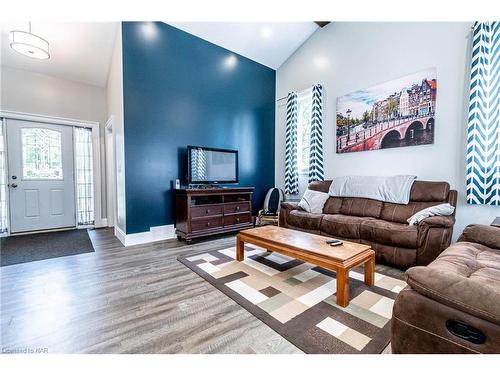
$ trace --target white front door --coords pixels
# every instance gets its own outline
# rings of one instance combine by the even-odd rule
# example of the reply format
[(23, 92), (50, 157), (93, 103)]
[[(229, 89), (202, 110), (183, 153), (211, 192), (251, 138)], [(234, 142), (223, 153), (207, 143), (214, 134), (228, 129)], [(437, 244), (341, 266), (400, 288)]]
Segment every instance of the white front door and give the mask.
[(69, 227), (76, 226), (75, 213), (75, 193), (73, 169), (74, 156), (73, 151), (73, 127), (9, 119), (6, 125), (8, 161), (8, 174), (10, 209), (10, 221), (11, 233)]

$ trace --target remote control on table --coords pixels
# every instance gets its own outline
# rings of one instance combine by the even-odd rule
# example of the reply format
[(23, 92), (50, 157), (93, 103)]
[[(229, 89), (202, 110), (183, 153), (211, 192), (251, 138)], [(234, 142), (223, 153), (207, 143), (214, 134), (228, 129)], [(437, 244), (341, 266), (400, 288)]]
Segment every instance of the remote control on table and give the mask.
[(331, 239), (333, 240), (327, 240), (326, 243), (331, 245), (332, 246), (337, 246), (342, 244), (343, 242), (341, 240), (335, 239)]

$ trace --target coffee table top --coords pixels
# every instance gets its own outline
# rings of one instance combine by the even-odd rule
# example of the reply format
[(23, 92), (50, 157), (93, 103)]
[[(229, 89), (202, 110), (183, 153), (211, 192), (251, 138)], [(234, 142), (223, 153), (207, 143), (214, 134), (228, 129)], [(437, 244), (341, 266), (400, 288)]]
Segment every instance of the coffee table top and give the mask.
[(239, 233), (245, 236), (277, 245), (283, 245), (292, 249), (344, 262), (363, 253), (372, 248), (368, 245), (366, 245), (342, 240), (344, 244), (336, 246), (332, 246), (324, 242), (333, 238), (309, 233), (275, 226), (263, 226), (240, 231)]

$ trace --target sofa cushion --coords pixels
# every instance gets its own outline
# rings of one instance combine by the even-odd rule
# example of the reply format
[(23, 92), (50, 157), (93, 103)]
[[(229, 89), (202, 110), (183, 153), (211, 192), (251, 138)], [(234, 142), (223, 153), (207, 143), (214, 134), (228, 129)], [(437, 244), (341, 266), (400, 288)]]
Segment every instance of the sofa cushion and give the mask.
[(295, 227), (303, 228), (303, 229), (315, 231), (319, 231), (320, 227), (320, 224), (322, 220), (323, 214), (319, 214), (309, 213), (302, 210), (294, 209), (288, 213), (287, 218), (287, 223)]
[(371, 199), (361, 198), (344, 198), (340, 209), (340, 213), (344, 215), (357, 216), (379, 218), (383, 206), (383, 202)]
[(343, 202), (343, 198), (335, 197), (329, 197), (325, 204), (325, 205), (323, 209), (323, 213), (328, 214), (339, 214)]
[(360, 230), (359, 230), (361, 223), (365, 220), (371, 220), (365, 218), (353, 216), (341, 215), (340, 214), (334, 215), (325, 214), (321, 223), (320, 228), (321, 232), (331, 236), (335, 236), (349, 239), (360, 239)]
[(500, 249), (500, 227), (485, 225), (474, 224), (466, 227), (463, 232), (458, 241), (462, 241), (473, 242), (481, 244), (494, 249)]
[(447, 201), (450, 189), (450, 185), (446, 182), (419, 181), (418, 180), (413, 183), (412, 188), (410, 192), (410, 201), (427, 202), (443, 202)]
[(375, 242), (361, 239), (361, 243), (369, 245), (375, 251), (376, 259), (376, 264), (381, 263), (387, 265), (396, 267), (402, 269), (407, 269), (416, 265), (417, 259), (417, 250), (395, 246), (382, 244)]
[(437, 259), (426, 267), (413, 267), (406, 272), (408, 285), (420, 293), (441, 303), (500, 325), (500, 273), (500, 252), (477, 243), (467, 242), (457, 242), (440, 254)]
[(388, 203), (384, 202), (380, 215), (380, 219), (393, 222), (407, 224), (407, 220), (416, 213), (426, 208), (431, 207), (436, 205), (436, 202), (418, 202), (410, 201), (407, 205)]
[(384, 221), (385, 220), (372, 219), (374, 220), (367, 220), (362, 222), (360, 228), (360, 234), (362, 239), (388, 245), (414, 249), (418, 247), (417, 245), (418, 231), (416, 226), (410, 226), (407, 224), (402, 224)]

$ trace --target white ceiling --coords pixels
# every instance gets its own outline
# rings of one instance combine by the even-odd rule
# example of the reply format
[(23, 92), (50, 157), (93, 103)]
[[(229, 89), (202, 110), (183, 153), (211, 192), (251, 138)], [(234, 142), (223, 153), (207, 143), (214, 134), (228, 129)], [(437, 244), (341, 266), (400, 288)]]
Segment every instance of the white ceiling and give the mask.
[[(0, 61), (2, 65), (102, 87), (106, 86), (114, 43), (118, 27), (117, 23), (88, 22), (80, 23), (32, 22), (32, 32), (49, 41), (51, 58), (47, 60), (36, 60), (20, 54), (9, 47), (9, 30), (28, 30), (28, 22), (3, 22), (1, 26), (1, 48)], [(169, 23), (178, 28), (272, 68), (277, 69), (318, 27), (314, 22), (277, 23), (257, 23), (191, 22)]]
[(50, 43), (50, 60), (38, 60), (27, 57), (16, 52), (9, 47), (9, 30), (28, 30), (28, 22), (6, 22), (1, 24), (1, 64), (16, 68), (54, 76), (75, 81), (102, 87), (106, 86), (116, 33), (118, 28), (116, 23), (101, 23), (97, 22), (81, 23), (32, 22), (32, 33), (44, 38)]
[(237, 53), (276, 70), (283, 63), (301, 46), (318, 27), (314, 22), (274, 23), (256, 23), (240, 22), (236, 23), (216, 22), (169, 22), (169, 24), (182, 30)]

